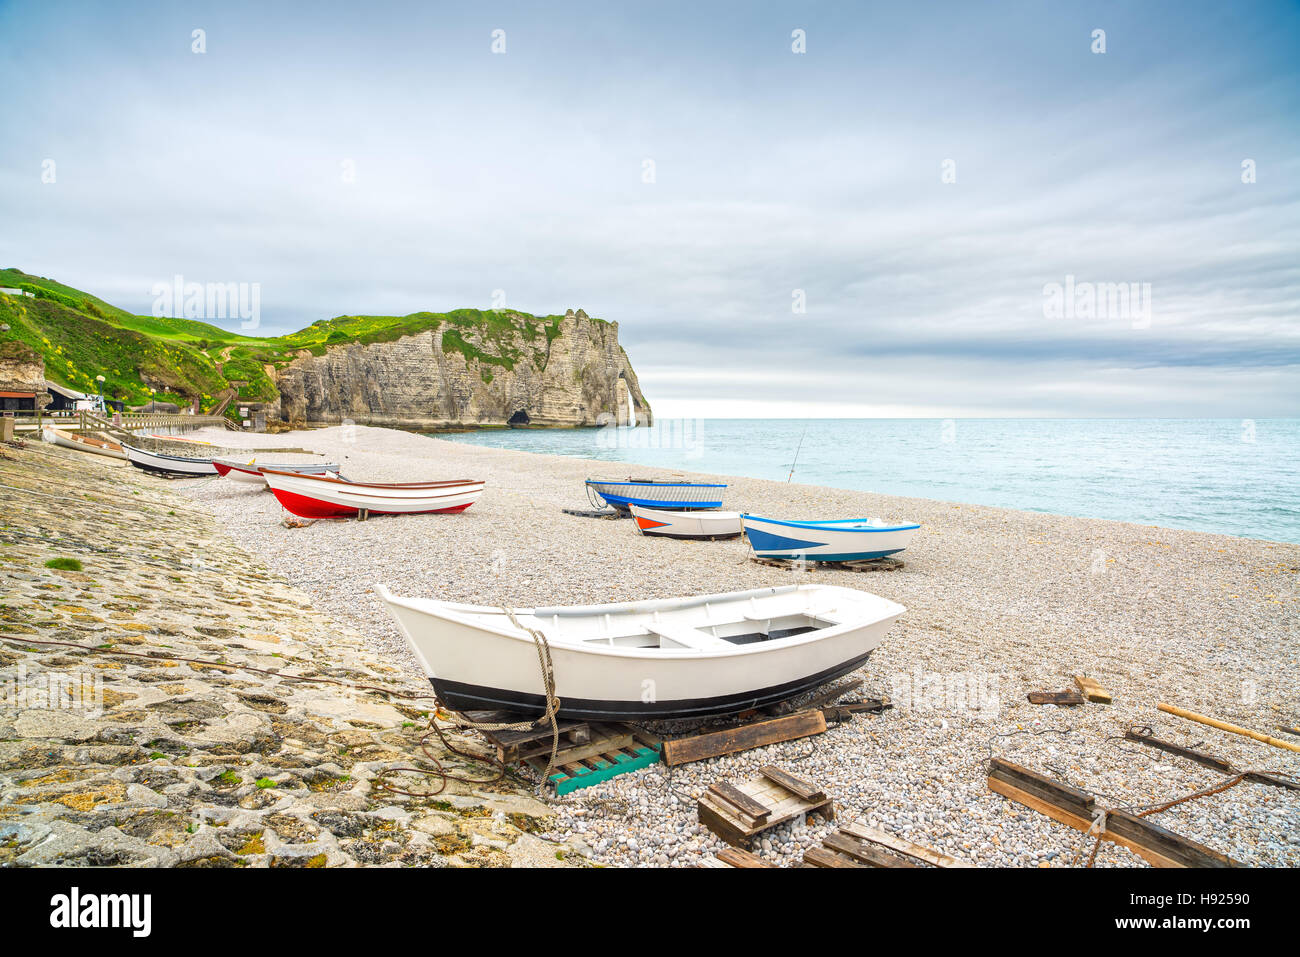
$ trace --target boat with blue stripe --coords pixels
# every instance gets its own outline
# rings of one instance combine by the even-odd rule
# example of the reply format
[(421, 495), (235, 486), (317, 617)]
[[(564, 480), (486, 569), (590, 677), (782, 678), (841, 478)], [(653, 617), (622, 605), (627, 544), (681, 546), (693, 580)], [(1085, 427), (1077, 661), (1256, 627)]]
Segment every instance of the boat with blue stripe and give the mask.
[(910, 544), (919, 528), (919, 524), (891, 524), (871, 519), (854, 519), (811, 521), (781, 520), (743, 514), (741, 518), (744, 532), (756, 556), (764, 558), (826, 562), (844, 562), (870, 560), (890, 556), (902, 551)]
[(622, 512), (628, 512), (631, 505), (652, 508), (686, 510), (720, 508), (727, 484), (665, 481), (650, 479), (605, 480), (588, 478), (585, 482), (589, 497), (593, 497), (593, 504), (604, 504)]

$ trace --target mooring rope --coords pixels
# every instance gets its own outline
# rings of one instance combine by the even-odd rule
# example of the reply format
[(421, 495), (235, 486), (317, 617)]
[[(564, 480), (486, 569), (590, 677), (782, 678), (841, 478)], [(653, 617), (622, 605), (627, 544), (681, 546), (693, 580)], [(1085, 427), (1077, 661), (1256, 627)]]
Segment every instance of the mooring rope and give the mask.
[[(442, 793), (451, 779), (473, 785), (491, 784), (503, 779), (508, 772), (507, 766), (494, 755), (481, 755), (461, 750), (450, 743), (437, 724), (438, 710), (445, 710), (454, 724), (474, 730), (529, 730), (549, 719), (552, 725), (553, 736), (551, 760), (540, 786), (545, 787), (558, 750), (558, 725), (554, 716), (561, 702), (555, 695), (549, 648), (543, 636), (533, 636), (539, 647), (539, 658), (542, 662), (547, 691), (547, 712), (541, 717), (532, 721), (509, 724), (473, 723), (447, 709), (436, 694), (401, 690), (376, 684), (362, 683), (336, 678), (290, 674), (277, 670), (178, 655), (167, 655), (128, 651), (112, 647), (84, 645), (78, 642), (0, 635), (0, 641), (29, 645), (44, 645), (69, 648), (84, 652), (123, 656), (153, 661), (174, 661), (232, 672), (244, 671), (283, 680), (343, 687), (351, 691), (370, 691), (409, 701), (433, 700), (435, 707), (429, 716), (430, 728), (421, 738), (419, 744), (427, 759), (434, 765), (433, 769), (400, 766), (383, 769), (374, 775), (375, 786), (391, 792), (418, 797), (427, 797)], [(428, 748), (427, 742), (435, 733), (449, 752), (465, 758), (495, 766), (498, 770), (492, 778), (470, 778), (450, 773)], [(436, 791), (414, 792), (391, 785), (383, 778), (398, 772), (416, 773), (441, 779)]]
[(547, 765), (541, 779), (541, 786), (545, 786), (554, 768), (559, 748), (558, 712), (561, 704), (560, 698), (556, 695), (553, 664), (548, 640), (540, 630), (521, 623), (513, 610), (499, 605), (499, 610), (506, 615), (515, 627), (530, 635), (537, 651), (544, 698), (544, 713), (536, 719), (514, 722), (475, 722), (456, 712), (448, 712), (450, 719), (457, 727), (480, 731), (526, 731), (541, 727), (544, 722), (549, 722), (552, 734), (552, 746)]

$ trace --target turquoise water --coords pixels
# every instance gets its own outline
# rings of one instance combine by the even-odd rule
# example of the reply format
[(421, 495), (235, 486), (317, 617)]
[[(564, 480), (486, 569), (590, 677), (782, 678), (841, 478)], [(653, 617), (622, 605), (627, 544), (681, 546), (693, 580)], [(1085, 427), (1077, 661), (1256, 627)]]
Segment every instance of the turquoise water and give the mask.
[(1300, 419), (1227, 420), (895, 419), (840, 419), (796, 420), (711, 419), (659, 421), (653, 429), (497, 430), (438, 436), (453, 441), (673, 469), (785, 480), (799, 446), (794, 480), (809, 484), (1131, 522), (1300, 543)]

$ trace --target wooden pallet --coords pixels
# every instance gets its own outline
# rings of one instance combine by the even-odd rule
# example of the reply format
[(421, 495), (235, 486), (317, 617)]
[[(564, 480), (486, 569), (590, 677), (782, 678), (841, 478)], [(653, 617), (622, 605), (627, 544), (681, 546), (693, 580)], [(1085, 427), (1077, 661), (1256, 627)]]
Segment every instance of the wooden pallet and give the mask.
[[(522, 731), (486, 731), (481, 732), (496, 749), (498, 760), (505, 764), (514, 764), (539, 754), (549, 755), (552, 745), (552, 730), (548, 722), (542, 726)], [(558, 721), (561, 749), (586, 744), (591, 740), (591, 726), (585, 721), (562, 719)], [(474, 711), (465, 713), (466, 719), (481, 724), (498, 724), (517, 723), (528, 720), (534, 716), (502, 711)]]
[(562, 508), (563, 513), (579, 517), (603, 519), (614, 519), (630, 517), (630, 513), (626, 513), (611, 509), (603, 509), (599, 510), (591, 509), (584, 509)]
[[(586, 743), (560, 748), (548, 781), (555, 789), (557, 796), (594, 785), (619, 775), (657, 764), (661, 759), (662, 741), (630, 725), (591, 722), (589, 726), (590, 736)], [(522, 762), (539, 774), (545, 772), (550, 754), (549, 740), (544, 752), (525, 758)]]
[(790, 570), (799, 570), (808, 571), (818, 568), (856, 572), (897, 571), (905, 567), (904, 561), (890, 557), (874, 559), (839, 562), (822, 562), (810, 560), (802, 561), (762, 557), (751, 555), (750, 560), (763, 565)]
[(834, 808), (832, 800), (816, 786), (775, 766), (759, 768), (759, 776), (734, 785), (724, 781), (711, 786), (697, 801), (699, 821), (729, 844), (743, 848), (758, 834), (798, 817), (816, 814), (833, 820)]

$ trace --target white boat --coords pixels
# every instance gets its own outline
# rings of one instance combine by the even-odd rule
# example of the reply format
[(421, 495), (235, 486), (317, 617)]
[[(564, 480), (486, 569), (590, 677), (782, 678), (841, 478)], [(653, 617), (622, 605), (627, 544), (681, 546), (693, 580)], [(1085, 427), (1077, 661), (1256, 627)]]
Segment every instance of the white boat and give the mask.
[(643, 535), (683, 539), (701, 539), (712, 540), (739, 537), (743, 530), (739, 512), (691, 511), (686, 512), (658, 510), (632, 504), (629, 508), (639, 530)]
[(194, 458), (150, 452), (123, 443), (123, 448), (131, 464), (147, 472), (172, 476), (187, 476), (200, 477), (216, 475), (217, 471), (210, 458)]
[(842, 562), (874, 559), (889, 556), (905, 549), (911, 542), (920, 526), (914, 523), (891, 524), (871, 519), (856, 519), (821, 521), (778, 520), (743, 514), (741, 518), (745, 534), (758, 557), (825, 562)]
[(41, 430), (44, 441), (63, 447), (108, 456), (126, 461), (127, 456), (122, 446), (117, 443), (91, 436), (63, 430), (47, 425)]
[(458, 480), (412, 483), (358, 483), (338, 477), (313, 475), (261, 468), (269, 486), (283, 507), (295, 515), (308, 518), (349, 517), (364, 514), (405, 514), (461, 512), (471, 505), (483, 494), (484, 482), (480, 480)]
[(859, 668), (879, 644), (891, 623), (905, 611), (903, 606), (872, 594), (841, 587), (803, 584), (693, 597), (598, 605), (513, 610), (517, 626), (505, 609), (395, 596), (382, 585), (375, 586), (444, 704), (457, 711), (502, 709), (540, 714), (545, 703), (536, 642), (527, 629), (539, 630), (549, 644), (561, 716), (602, 720), (678, 718), (736, 713), (793, 697)]
[(332, 475), (337, 477), (341, 466), (335, 463), (321, 464), (289, 464), (257, 465), (253, 459), (248, 462), (239, 462), (227, 459), (213, 459), (213, 463), (219, 475), (234, 481), (266, 488), (267, 484), (265, 476), (261, 474), (261, 469), (266, 468), (300, 474)]

